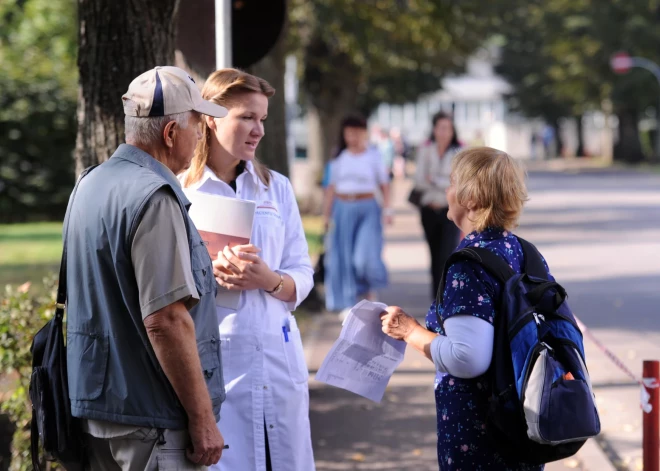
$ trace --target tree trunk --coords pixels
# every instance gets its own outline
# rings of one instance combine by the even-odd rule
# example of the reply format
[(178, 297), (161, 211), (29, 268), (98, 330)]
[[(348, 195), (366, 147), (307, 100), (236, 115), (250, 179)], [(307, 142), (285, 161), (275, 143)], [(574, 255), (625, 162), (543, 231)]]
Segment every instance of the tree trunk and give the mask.
[(619, 121), (618, 127), (619, 133), (618, 141), (614, 147), (614, 159), (625, 162), (634, 163), (644, 160), (644, 156), (639, 138), (638, 119), (637, 112), (634, 108), (628, 107), (623, 107), (616, 111)]
[(578, 143), (576, 151), (576, 157), (581, 157), (585, 156), (584, 145), (584, 136), (583, 115), (581, 114), (576, 116), (577, 140)]
[(308, 159), (310, 176), (316, 183), (320, 180), (325, 163), (333, 157), (337, 147), (341, 120), (346, 115), (356, 109), (357, 90), (359, 86), (359, 72), (345, 54), (333, 54), (330, 49), (320, 38), (316, 38), (308, 47), (306, 51), (304, 76), (302, 82), (308, 106)]
[(289, 177), (289, 165), (287, 141), (287, 116), (285, 98), (285, 86), (284, 82), (286, 46), (285, 33), (283, 32), (272, 50), (261, 60), (248, 68), (248, 72), (266, 80), (276, 89), (276, 93), (269, 101), (268, 118), (265, 124), (265, 134), (261, 141), (257, 150), (257, 156), (259, 160), (272, 169)]
[(78, 66), (79, 72), (78, 131), (75, 156), (77, 175), (86, 167), (107, 160), (119, 144), (124, 141), (124, 115), (121, 97), (126, 91), (131, 81), (140, 74), (156, 66), (173, 64), (178, 0), (78, 0), (79, 36)]

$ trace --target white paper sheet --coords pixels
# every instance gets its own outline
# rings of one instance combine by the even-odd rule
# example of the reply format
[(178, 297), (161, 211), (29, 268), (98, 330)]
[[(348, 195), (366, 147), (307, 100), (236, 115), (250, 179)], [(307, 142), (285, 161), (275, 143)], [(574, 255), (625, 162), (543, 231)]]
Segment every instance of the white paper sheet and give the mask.
[[(218, 252), (228, 245), (244, 245), (250, 242), (255, 211), (255, 202), (194, 191), (187, 191), (183, 189), (191, 203), (189, 214), (205, 243), (212, 260), (216, 260)], [(241, 291), (230, 291), (218, 285), (216, 300), (216, 305), (237, 310), (240, 299)]]
[(403, 359), (406, 346), (405, 342), (392, 339), (382, 332), (379, 314), (388, 306), (364, 300), (352, 308), (345, 320), (339, 337), (328, 353), (315, 377), (318, 381), (350, 391), (376, 402), (381, 401), (391, 376)]

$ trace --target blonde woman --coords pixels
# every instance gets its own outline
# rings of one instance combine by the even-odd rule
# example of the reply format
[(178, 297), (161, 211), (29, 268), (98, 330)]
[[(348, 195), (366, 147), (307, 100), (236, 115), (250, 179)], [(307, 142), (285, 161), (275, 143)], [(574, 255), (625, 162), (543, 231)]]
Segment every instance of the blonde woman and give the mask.
[(308, 377), (299, 330), (291, 313), (309, 293), (313, 285), (313, 272), (295, 195), (287, 178), (268, 169), (255, 160), (255, 151), (263, 135), (269, 98), (276, 92), (265, 80), (235, 69), (223, 69), (212, 73), (201, 92), (204, 98), (228, 109), (228, 115), (221, 119), (205, 119), (202, 125), (202, 137), (196, 149), (190, 169), (180, 177), (186, 192), (202, 192), (255, 201), (257, 206), (250, 245), (225, 247), (214, 263), (215, 280), (224, 288), (241, 291), (239, 307), (235, 310), (217, 307), (217, 311), (227, 397), (222, 407), (219, 427), (230, 447), (213, 469), (225, 471), (308, 471), (315, 470), (310, 436)]
[[(493, 354), (494, 326), (504, 287), (477, 262), (463, 260), (450, 265), (447, 270), (442, 306), (432, 305), (426, 317), (425, 328), (398, 307), (390, 307), (381, 315), (383, 331), (395, 339), (403, 340), (434, 362), (437, 371), (435, 385), (438, 443), (438, 458), (441, 471), (449, 471), (485, 469), (491, 471), (541, 471), (544, 465), (527, 465), (514, 457), (506, 456), (490, 442), (486, 434), (486, 420), (491, 389), (488, 371)], [(466, 235), (456, 250), (468, 247), (485, 247), (504, 259), (519, 274), (524, 264), (523, 250), (518, 238), (511, 232), (517, 225), (527, 194), (523, 171), (507, 153), (487, 147), (479, 147), (460, 152), (453, 161), (449, 186), (446, 190), (448, 217)], [(439, 325), (437, 316), (441, 316), (443, 326)]]

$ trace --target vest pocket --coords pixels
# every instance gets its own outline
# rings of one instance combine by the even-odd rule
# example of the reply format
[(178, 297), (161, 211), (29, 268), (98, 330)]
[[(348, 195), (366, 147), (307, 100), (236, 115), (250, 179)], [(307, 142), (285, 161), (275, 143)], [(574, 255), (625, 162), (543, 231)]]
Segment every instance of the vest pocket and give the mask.
[(192, 265), (193, 274), (196, 287), (200, 295), (204, 295), (213, 291), (216, 285), (216, 281), (213, 273), (213, 269), (206, 245), (200, 239), (199, 243), (193, 242)]
[(225, 391), (220, 352), (220, 340), (213, 337), (212, 338), (198, 342), (198, 348), (202, 370), (209, 392), (211, 398), (214, 403), (218, 400), (224, 400), (225, 396)]
[(106, 335), (86, 332), (67, 332), (67, 349), (68, 353), (67, 362), (68, 383), (70, 387), (70, 397), (74, 400), (95, 400), (101, 396), (105, 380), (109, 356), (109, 343)]

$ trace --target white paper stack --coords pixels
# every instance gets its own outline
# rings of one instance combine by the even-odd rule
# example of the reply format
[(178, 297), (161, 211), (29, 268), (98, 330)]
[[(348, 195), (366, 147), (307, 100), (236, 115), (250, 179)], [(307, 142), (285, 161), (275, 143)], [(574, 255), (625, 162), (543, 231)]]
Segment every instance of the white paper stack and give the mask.
[[(217, 254), (227, 246), (242, 245), (250, 243), (255, 210), (255, 202), (205, 193), (197, 191), (190, 191), (184, 190), (191, 203), (189, 214), (206, 245), (212, 260), (217, 259)], [(230, 291), (218, 285), (218, 290), (216, 298), (216, 305), (232, 309), (238, 309), (241, 291)]]
[(393, 339), (382, 332), (380, 314), (386, 309), (387, 305), (364, 300), (353, 307), (345, 320), (339, 337), (329, 352), (315, 377), (318, 381), (350, 391), (376, 402), (381, 401), (390, 378), (403, 359), (406, 346), (405, 342)]

